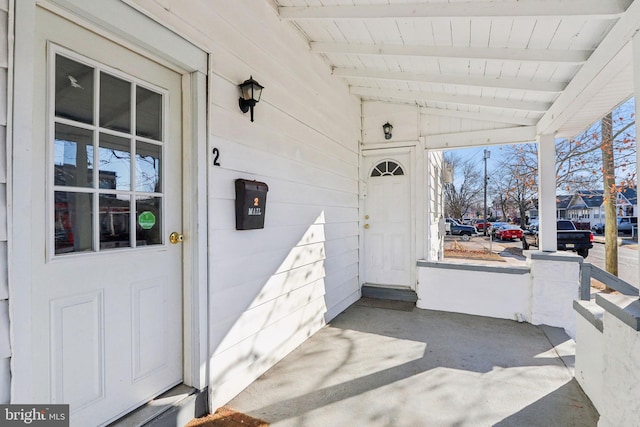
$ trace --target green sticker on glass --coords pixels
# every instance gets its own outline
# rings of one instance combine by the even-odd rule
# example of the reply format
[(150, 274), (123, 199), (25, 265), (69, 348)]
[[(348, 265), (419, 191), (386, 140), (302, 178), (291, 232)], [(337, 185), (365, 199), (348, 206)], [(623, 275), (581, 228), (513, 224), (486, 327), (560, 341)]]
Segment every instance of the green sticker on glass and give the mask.
[(138, 219), (138, 223), (141, 227), (141, 228), (146, 230), (150, 229), (154, 227), (156, 223), (156, 218), (155, 216), (152, 212), (148, 211), (144, 211), (139, 215)]

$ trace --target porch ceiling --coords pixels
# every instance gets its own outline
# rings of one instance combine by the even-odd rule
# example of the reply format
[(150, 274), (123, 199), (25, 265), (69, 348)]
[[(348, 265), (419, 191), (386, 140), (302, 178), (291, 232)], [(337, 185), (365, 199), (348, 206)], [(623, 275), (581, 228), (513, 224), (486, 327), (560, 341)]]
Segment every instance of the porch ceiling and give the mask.
[(495, 123), (495, 127), (527, 127), (536, 134), (554, 134), (571, 137), (583, 130), (633, 93), (630, 39), (640, 27), (640, 0), (431, 0), (427, 1), (379, 0), (273, 0), (280, 18), (291, 22), (308, 41), (311, 51), (324, 57), (331, 67), (335, 76), (346, 80), (353, 94), (363, 99), (419, 105), (424, 113), (457, 117), (470, 120)]

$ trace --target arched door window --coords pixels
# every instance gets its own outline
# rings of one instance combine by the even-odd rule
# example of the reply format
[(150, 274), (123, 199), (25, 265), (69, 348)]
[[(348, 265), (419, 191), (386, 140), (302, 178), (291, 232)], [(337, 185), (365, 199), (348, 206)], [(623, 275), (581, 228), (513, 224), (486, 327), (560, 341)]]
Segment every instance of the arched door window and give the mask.
[(372, 177), (389, 176), (393, 176), (404, 175), (403, 169), (398, 163), (391, 161), (386, 160), (381, 162), (374, 167), (370, 175)]

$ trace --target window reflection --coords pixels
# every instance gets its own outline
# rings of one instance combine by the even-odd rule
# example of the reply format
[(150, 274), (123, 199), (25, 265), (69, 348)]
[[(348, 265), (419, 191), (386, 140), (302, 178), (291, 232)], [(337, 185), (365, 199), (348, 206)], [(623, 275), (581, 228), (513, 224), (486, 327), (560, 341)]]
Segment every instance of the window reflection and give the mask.
[(130, 140), (123, 138), (107, 134), (100, 134), (99, 151), (100, 179), (100, 189), (106, 189), (131, 190), (131, 159)]
[(102, 194), (99, 196), (100, 226), (100, 250), (111, 249), (131, 246), (130, 231), (130, 196), (118, 196), (115, 194)]
[(161, 192), (160, 179), (161, 155), (161, 146), (153, 144), (138, 142), (136, 150), (136, 183), (135, 187), (136, 191), (151, 192)]
[(92, 227), (92, 195), (87, 193), (61, 192), (56, 190), (55, 195), (55, 209), (54, 213), (55, 229), (55, 253), (60, 254), (72, 252), (91, 251), (93, 246)]
[(100, 76), (100, 126), (104, 128), (115, 130), (127, 133), (131, 132), (131, 83), (110, 75), (103, 72)]
[(55, 130), (54, 153), (55, 175), (54, 181), (55, 185), (65, 186), (88, 187), (92, 186), (93, 147), (92, 142), (92, 132), (88, 130), (61, 124), (56, 124)]
[(136, 87), (136, 114), (137, 120), (136, 135), (156, 140), (162, 140), (162, 95), (141, 87)]
[(94, 69), (90, 67), (59, 55), (56, 55), (55, 64), (55, 116), (77, 121), (82, 123), (93, 124), (93, 105)]

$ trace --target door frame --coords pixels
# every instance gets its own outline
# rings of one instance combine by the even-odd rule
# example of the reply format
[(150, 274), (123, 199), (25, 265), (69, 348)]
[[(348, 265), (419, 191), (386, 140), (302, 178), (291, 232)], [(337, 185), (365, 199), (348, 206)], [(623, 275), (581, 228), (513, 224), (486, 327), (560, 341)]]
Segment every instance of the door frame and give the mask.
[(207, 222), (207, 168), (208, 162), (207, 113), (209, 53), (119, 0), (102, 0), (98, 2), (86, 2), (82, 0), (20, 0), (10, 3), (10, 13), (14, 18), (8, 34), (14, 34), (14, 42), (9, 48), (8, 104), (7, 151), (9, 161), (7, 182), (8, 228), (8, 280), (10, 293), (11, 367), (11, 402), (32, 402), (31, 339), (31, 273), (21, 261), (31, 256), (31, 200), (36, 195), (31, 177), (33, 102), (34, 57), (35, 17), (36, 7), (41, 7), (121, 45), (182, 75), (183, 128), (182, 171), (183, 205), (183, 263), (183, 383), (201, 390), (207, 386), (208, 315)]
[(361, 286), (364, 285), (363, 279), (367, 276), (366, 273), (367, 265), (365, 249), (364, 217), (366, 204), (367, 186), (369, 170), (365, 166), (367, 157), (376, 157), (393, 159), (393, 156), (401, 154), (409, 154), (409, 162), (408, 166), (410, 169), (409, 177), (410, 193), (410, 216), (409, 265), (410, 289), (416, 290), (417, 276), (417, 270), (415, 267), (418, 242), (417, 234), (421, 228), (417, 221), (417, 215), (418, 201), (416, 195), (418, 171), (415, 169), (419, 166), (416, 157), (416, 143), (401, 143), (388, 147), (381, 148), (377, 145), (370, 148), (365, 147), (361, 150), (360, 185), (360, 213), (359, 223), (360, 237), (360, 246), (362, 249), (359, 253)]

